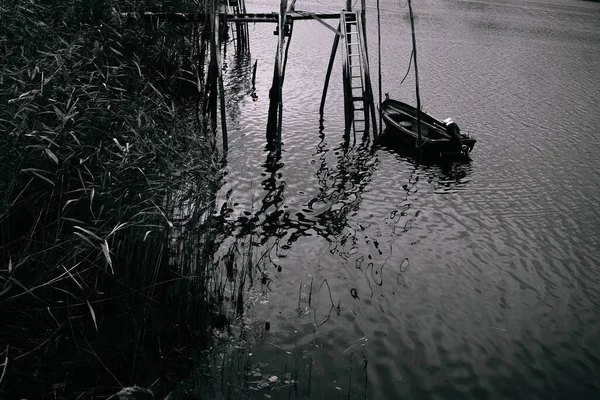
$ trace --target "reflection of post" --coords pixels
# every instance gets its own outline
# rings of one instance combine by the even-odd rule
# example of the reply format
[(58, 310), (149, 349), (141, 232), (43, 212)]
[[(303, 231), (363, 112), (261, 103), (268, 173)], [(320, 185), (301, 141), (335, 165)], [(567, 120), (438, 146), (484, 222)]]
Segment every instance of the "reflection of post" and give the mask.
[[(323, 116), (325, 103), (329, 82), (334, 62), (337, 49), (339, 43), (340, 35), (336, 33), (334, 40), (331, 54), (327, 71), (323, 90), (320, 108), (321, 119)], [(340, 31), (341, 27), (338, 23), (338, 31)]]

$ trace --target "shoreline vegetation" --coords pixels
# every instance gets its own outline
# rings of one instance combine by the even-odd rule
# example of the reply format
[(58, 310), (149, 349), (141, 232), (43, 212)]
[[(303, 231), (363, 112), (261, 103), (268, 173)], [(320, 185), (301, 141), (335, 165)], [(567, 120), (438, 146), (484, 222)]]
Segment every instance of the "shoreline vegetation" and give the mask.
[[(206, 7), (198, 1), (114, 0), (3, 0), (0, 6), (0, 277), (0, 398), (107, 398), (127, 386), (151, 387), (158, 399), (164, 397), (195, 367), (193, 358), (210, 346), (212, 328), (224, 328), (228, 323), (223, 304), (225, 287), (234, 287), (239, 281), (239, 297), (230, 294), (231, 303), (243, 308), (242, 290), (247, 274), (234, 275), (233, 250), (222, 260), (213, 260), (225, 227), (216, 212), (215, 198), (220, 182), (220, 164), (214, 136), (207, 128), (202, 111), (205, 43), (202, 26), (195, 24), (150, 23), (142, 21), (126, 23), (118, 17), (123, 12), (194, 10), (199, 13)], [(252, 254), (244, 254), (244, 264), (252, 260)], [(226, 271), (222, 277), (218, 266), (224, 263)], [(248, 263), (247, 270), (251, 281), (253, 267)]]

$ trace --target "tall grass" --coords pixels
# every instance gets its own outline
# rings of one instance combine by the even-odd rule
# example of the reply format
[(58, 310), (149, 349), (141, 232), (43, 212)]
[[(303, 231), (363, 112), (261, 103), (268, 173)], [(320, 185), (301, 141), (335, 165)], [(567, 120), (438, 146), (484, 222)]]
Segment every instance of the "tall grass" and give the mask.
[(210, 290), (212, 248), (216, 245), (211, 214), (219, 178), (214, 139), (196, 120), (196, 107), (201, 78), (201, 27), (191, 24), (123, 23), (120, 12), (164, 10), (201, 10), (203, 5), (196, 1), (112, 0), (4, 0), (0, 2), (0, 316), (0, 398), (66, 398), (113, 393), (121, 387), (134, 384), (149, 386), (155, 381), (167, 382), (186, 372), (170, 367), (185, 368), (181, 347), (204, 342), (216, 299)]

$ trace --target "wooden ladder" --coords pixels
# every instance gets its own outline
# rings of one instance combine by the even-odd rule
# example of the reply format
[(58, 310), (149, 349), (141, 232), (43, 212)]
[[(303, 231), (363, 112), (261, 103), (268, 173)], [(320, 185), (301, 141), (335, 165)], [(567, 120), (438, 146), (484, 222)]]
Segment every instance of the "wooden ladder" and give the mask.
[(361, 28), (359, 18), (357, 12), (342, 11), (341, 16), (341, 30), (343, 41), (342, 49), (343, 53), (343, 61), (346, 117), (349, 125), (351, 121), (354, 132), (366, 132), (369, 128), (369, 103), (365, 93), (368, 77), (365, 76), (365, 70), (366, 56), (364, 52), (364, 47)]

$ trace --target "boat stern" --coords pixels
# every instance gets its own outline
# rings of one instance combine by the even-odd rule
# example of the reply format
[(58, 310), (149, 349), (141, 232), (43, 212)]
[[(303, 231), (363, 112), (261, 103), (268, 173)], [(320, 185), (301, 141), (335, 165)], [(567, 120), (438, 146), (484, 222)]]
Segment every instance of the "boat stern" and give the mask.
[(456, 152), (462, 154), (460, 155), (466, 156), (472, 151), (476, 141), (469, 134), (462, 133), (458, 125), (450, 118), (446, 118), (443, 122), (446, 128), (446, 131), (450, 137), (452, 146)]

